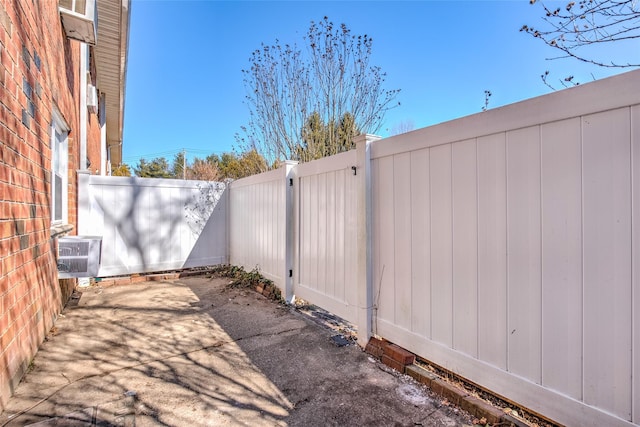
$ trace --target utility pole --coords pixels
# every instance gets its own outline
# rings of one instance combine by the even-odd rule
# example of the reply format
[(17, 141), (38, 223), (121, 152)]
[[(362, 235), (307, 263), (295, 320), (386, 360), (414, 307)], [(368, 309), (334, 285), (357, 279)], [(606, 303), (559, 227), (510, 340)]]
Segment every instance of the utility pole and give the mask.
[(186, 149), (183, 148), (183, 180), (186, 180)]

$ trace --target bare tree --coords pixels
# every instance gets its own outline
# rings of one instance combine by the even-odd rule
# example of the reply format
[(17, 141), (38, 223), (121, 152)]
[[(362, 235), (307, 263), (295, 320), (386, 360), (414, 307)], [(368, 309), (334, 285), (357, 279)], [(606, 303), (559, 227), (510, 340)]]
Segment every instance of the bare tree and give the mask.
[(398, 123), (393, 126), (390, 133), (393, 137), (393, 135), (398, 135), (409, 132), (415, 130), (415, 125), (414, 121), (409, 119), (410, 120), (404, 120)]
[[(386, 75), (379, 67), (370, 64), (373, 40), (367, 35), (352, 35), (346, 24), (336, 26), (325, 16), (319, 23), (312, 22), (304, 40), (306, 45), (305, 51), (295, 45), (283, 44), (277, 40), (273, 45), (264, 45), (253, 53), (250, 59), (251, 67), (247, 70), (243, 70), (245, 87), (247, 91), (246, 101), (250, 114), (249, 123), (238, 137), (240, 145), (247, 149), (255, 149), (270, 162), (287, 159), (302, 160), (298, 158), (303, 141), (303, 129), (312, 115), (317, 114), (321, 123), (325, 126), (339, 123), (348, 112), (353, 118), (356, 127), (360, 132), (375, 133), (380, 129), (386, 111), (400, 104), (393, 102), (400, 90), (388, 90), (383, 87)], [(331, 147), (339, 144), (336, 132), (327, 132), (328, 141), (324, 145)]]
[[(546, 25), (543, 29), (526, 25), (519, 30), (540, 39), (549, 46), (563, 52), (559, 58), (570, 57), (585, 62), (604, 67), (614, 67), (619, 68), (640, 66), (638, 59), (638, 44), (634, 41), (640, 37), (640, 0), (591, 0), (569, 1), (565, 3), (564, 7), (550, 8), (543, 3), (530, 0), (530, 4), (539, 3), (544, 10), (543, 19)], [(634, 56), (632, 60), (605, 59), (596, 57), (590, 47), (608, 45), (612, 43), (627, 43), (629, 47), (628, 54)]]

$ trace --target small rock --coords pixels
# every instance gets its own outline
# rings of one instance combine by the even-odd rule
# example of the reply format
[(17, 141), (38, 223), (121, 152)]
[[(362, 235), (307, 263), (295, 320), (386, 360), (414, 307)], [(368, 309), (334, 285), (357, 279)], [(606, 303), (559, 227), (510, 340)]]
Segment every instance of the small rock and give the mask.
[(349, 346), (350, 342), (344, 336), (340, 335), (335, 335), (331, 337), (332, 342), (339, 347)]

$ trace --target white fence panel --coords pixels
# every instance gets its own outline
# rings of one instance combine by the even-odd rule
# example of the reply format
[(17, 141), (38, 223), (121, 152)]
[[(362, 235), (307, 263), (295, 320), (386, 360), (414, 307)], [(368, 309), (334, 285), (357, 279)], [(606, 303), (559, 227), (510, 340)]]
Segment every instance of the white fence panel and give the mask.
[(356, 151), (354, 150), (330, 157), (295, 166), (294, 195), (294, 238), (296, 247), (295, 254), (293, 294), (349, 320), (355, 322), (357, 317), (356, 258), (357, 254), (356, 187), (356, 177), (352, 168), (356, 165)]
[(284, 292), (288, 275), (286, 257), (287, 231), (286, 227), (287, 191), (288, 186), (287, 175), (290, 165), (279, 169), (237, 180), (230, 184), (230, 264), (241, 266), (248, 270), (258, 269), (262, 275), (271, 280)]
[(79, 235), (93, 235), (102, 236), (102, 257), (99, 273), (100, 277), (222, 264), (228, 262), (227, 225), (227, 203), (223, 184), (200, 181), (187, 181), (168, 179), (109, 177), (80, 174), (79, 209)]
[(374, 332), (479, 384), (565, 424), (587, 426), (640, 424), (640, 288), (638, 280), (640, 157), (640, 70), (608, 79), (372, 143), (373, 257)]

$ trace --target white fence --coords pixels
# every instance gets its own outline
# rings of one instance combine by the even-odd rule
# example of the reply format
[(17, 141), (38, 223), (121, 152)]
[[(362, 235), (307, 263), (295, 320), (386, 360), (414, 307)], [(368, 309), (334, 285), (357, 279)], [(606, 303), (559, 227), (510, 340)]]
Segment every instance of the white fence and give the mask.
[(93, 235), (102, 236), (102, 258), (99, 273), (100, 277), (137, 273), (178, 269), (191, 267), (223, 264), (228, 262), (227, 209), (227, 197), (223, 184), (200, 181), (187, 181), (168, 179), (109, 177), (79, 174), (79, 235)]
[(304, 164), (287, 163), (283, 168), (233, 182), (227, 192), (216, 194), (211, 204), (197, 182), (79, 175), (79, 234), (103, 236), (102, 276), (172, 269), (229, 262), (250, 269), (257, 268), (280, 287), (287, 299), (297, 295), (355, 323), (362, 344), (374, 333), (505, 397), (563, 424), (586, 426), (640, 426), (640, 71), (636, 71), (387, 139), (359, 138), (354, 151)]
[[(295, 293), (357, 323), (362, 340), (375, 333), (504, 396), (563, 424), (588, 426), (640, 424), (640, 202), (640, 70), (376, 142), (360, 141), (354, 152), (234, 182), (231, 189), (232, 259), (246, 266), (261, 266), (290, 298)], [(288, 183), (294, 182), (293, 203), (288, 202)]]
[(484, 386), (568, 425), (624, 425), (624, 420), (640, 423), (640, 290), (637, 277), (640, 243), (640, 198), (640, 74), (635, 72), (554, 94), (372, 144), (374, 219), (374, 293), (380, 295), (375, 325), (377, 333)]

